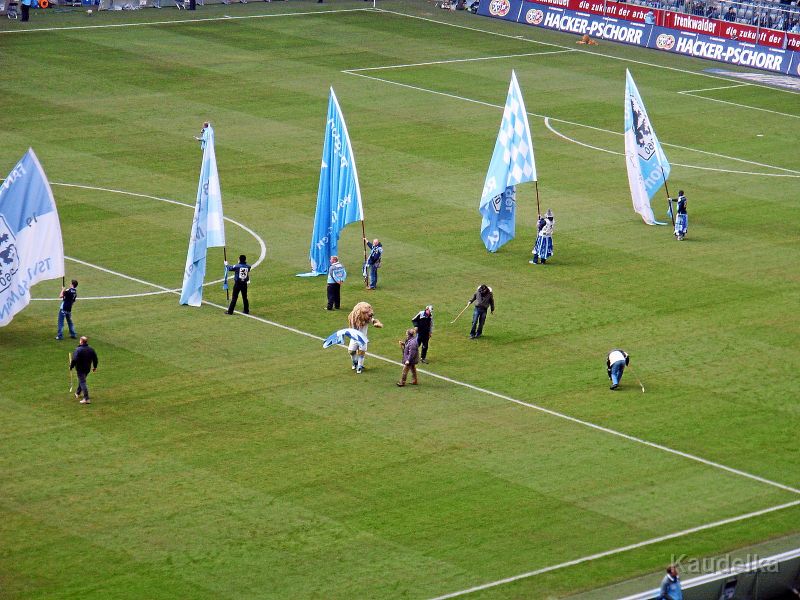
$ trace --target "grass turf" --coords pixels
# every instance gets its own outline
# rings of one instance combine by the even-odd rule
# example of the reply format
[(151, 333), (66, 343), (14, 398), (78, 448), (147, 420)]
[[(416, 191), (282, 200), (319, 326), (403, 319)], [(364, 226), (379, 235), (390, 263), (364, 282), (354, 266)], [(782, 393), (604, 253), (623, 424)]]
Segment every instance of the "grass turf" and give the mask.
[[(323, 336), (344, 325), (346, 312), (324, 313), (324, 282), (293, 277), (306, 269), (328, 87), (334, 85), (348, 123), (364, 194), (368, 237), (380, 236), (387, 250), (377, 293), (359, 289), (360, 230), (346, 229), (339, 250), (351, 273), (342, 306), (369, 298), (387, 328), (371, 331), (371, 352), (397, 360), (397, 342), (415, 311), (433, 302), (437, 323), (427, 370), (796, 487), (800, 481), (794, 432), (798, 427), (798, 210), (797, 95), (758, 86), (702, 92), (704, 96), (764, 109), (759, 111), (675, 93), (726, 85), (701, 73), (713, 64), (604, 43), (591, 52), (546, 53), (574, 48), (572, 37), (404, 3), (380, 5), (424, 19), (362, 9), (363, 3), (206, 6), (199, 17), (251, 16), (255, 18), (0, 35), (0, 43), (15, 62), (0, 72), (0, 89), (16, 115), (0, 131), (0, 170), (7, 171), (30, 144), (53, 181), (122, 190), (193, 203), (200, 156), (192, 137), (206, 117), (214, 122), (226, 215), (253, 229), (267, 244), (267, 261), (253, 271), (252, 313), (263, 320), (223, 317), (219, 307), (180, 308), (173, 294), (92, 301), (85, 297), (145, 293), (155, 289), (90, 265), (173, 289), (180, 284), (192, 209), (102, 190), (54, 186), (68, 256), (68, 277), (81, 280), (75, 323), (99, 351), (102, 367), (90, 377), (95, 403), (80, 408), (67, 393), (66, 345), (53, 342), (57, 303), (37, 300), (0, 332), (4, 359), (0, 448), (0, 591), (9, 598), (133, 597), (431, 597), (798, 499), (792, 493), (610, 435), (422, 373), (420, 388), (395, 389), (400, 367), (373, 357), (357, 379), (344, 352), (264, 321)], [(543, 206), (556, 212), (555, 255), (546, 268), (528, 265), (536, 202), (531, 184), (519, 188), (518, 239), (488, 256), (478, 238), (477, 198), (491, 153), (512, 67), (516, 70), (529, 112), (552, 119), (531, 118)], [(796, 507), (475, 593), (484, 598), (556, 597), (656, 570), (675, 555), (705, 556), (798, 531)], [(631, 69), (674, 169), (669, 189), (684, 188), (690, 200), (690, 237), (676, 244), (667, 228), (647, 228), (631, 210), (620, 151), (624, 68)], [(142, 11), (99, 15), (35, 13), (29, 28), (182, 19), (185, 13)], [(468, 340), (469, 314), (448, 325), (483, 280), (494, 287), (498, 305), (481, 341)], [(619, 394), (607, 391), (603, 360), (611, 346), (625, 347), (648, 392), (642, 395), (630, 371)], [(342, 72), (349, 69), (540, 52), (532, 56), (360, 72), (382, 82)], [(259, 255), (259, 243), (243, 229), (228, 225), (229, 254)], [(35, 287), (38, 299), (57, 296), (57, 281)], [(225, 299), (217, 285), (206, 288), (206, 299), (221, 306)], [(258, 16), (332, 9), (355, 10), (316, 15)], [(209, 280), (222, 252), (211, 251)], [(568, 142), (560, 134), (611, 153)]]

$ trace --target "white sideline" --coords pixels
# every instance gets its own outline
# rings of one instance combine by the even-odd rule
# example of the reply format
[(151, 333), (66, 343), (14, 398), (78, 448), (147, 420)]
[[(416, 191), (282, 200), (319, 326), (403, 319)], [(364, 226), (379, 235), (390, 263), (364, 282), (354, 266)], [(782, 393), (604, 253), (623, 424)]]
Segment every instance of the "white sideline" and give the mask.
[[(689, 91), (677, 91), (678, 94), (689, 96), (700, 99), (748, 109), (760, 111), (786, 117), (799, 119), (800, 115), (796, 115), (758, 107), (751, 106), (715, 98), (708, 97), (693, 93), (695, 91), (709, 91), (707, 90), (691, 90)], [(724, 88), (709, 88), (710, 90), (717, 89), (726, 89)], [(741, 87), (739, 86), (726, 86), (729, 87)]]
[[(503, 110), (504, 106), (448, 93), (403, 83), (368, 75), (352, 70), (344, 70), (340, 72), (347, 74), (397, 86), (442, 96), (454, 99)], [(743, 163), (791, 173), (791, 176), (800, 176), (800, 171), (758, 162), (678, 145), (662, 142), (662, 146), (675, 148)], [(620, 136), (625, 134), (616, 131), (608, 130), (598, 127), (551, 117), (537, 113), (527, 112), (530, 116), (544, 119), (548, 118), (553, 121), (573, 125)]]
[[(659, 68), (687, 74), (715, 79), (732, 83), (742, 83), (740, 81), (704, 72), (699, 72), (622, 57), (618, 57), (584, 49), (572, 48), (563, 45), (526, 38), (522, 36), (506, 34), (494, 31), (447, 22), (425, 17), (385, 9), (375, 8), (375, 12), (381, 12), (434, 23), (450, 27), (481, 33), (485, 33), (495, 36), (548, 46), (566, 49), (612, 60), (617, 60), (634, 64), (639, 64), (655, 68)], [(747, 81), (747, 85), (764, 88), (775, 91), (796, 94), (800, 93), (795, 91)]]
[(414, 67), (456, 63), (483, 61), (523, 57), (529, 57), (574, 52), (574, 48), (568, 50), (556, 50), (552, 51), (505, 55), (501, 55), (460, 59), (452, 59), (417, 63), (399, 64), (383, 66), (348, 69), (347, 72), (351, 72), (370, 71), (392, 69)]
[[(633, 442), (659, 450), (733, 474), (745, 478), (765, 484), (791, 493), (800, 495), (800, 489), (777, 482), (678, 450), (587, 421), (525, 401), (425, 370), (417, 369), (421, 372), (429, 376), (446, 382), (536, 410), (543, 413)], [(277, 328), (317, 340), (324, 341), (323, 337), (307, 332), (251, 314), (245, 314), (235, 311), (240, 315)], [(180, 290), (171, 290), (157, 284), (134, 278), (121, 273), (87, 262), (79, 261), (81, 264), (99, 269), (107, 273), (130, 279), (155, 288), (167, 293), (180, 294)], [(373, 358), (398, 366), (402, 366), (401, 362), (371, 353), (367, 354)], [(225, 310), (227, 307), (203, 299), (203, 304)]]
[(138, 27), (145, 26), (179, 24), (224, 21), (252, 19), (267, 18), (287, 16), (297, 16), (365, 11), (375, 11), (371, 8), (324, 10), (290, 13), (282, 13), (251, 15), (212, 17), (146, 22), (124, 23), (100, 25), (71, 26), (0, 31), (0, 34), (20, 34), (42, 32), (94, 29)]
[[(767, 173), (744, 171), (711, 167), (704, 167), (697, 165), (693, 165), (678, 163), (672, 163), (673, 166), (678, 166), (691, 169), (724, 173), (756, 176), (794, 178), (800, 177), (800, 175), (796, 175), (780, 173)], [(548, 130), (557, 136), (571, 143), (594, 150), (606, 153), (623, 156), (624, 153), (594, 146), (569, 137), (556, 130), (550, 123), (550, 117), (544, 117), (544, 123)]]
[(531, 571), (457, 591), (438, 596), (429, 600), (443, 600), (465, 595), (553, 571), (621, 553), (710, 529), (729, 524), (738, 522), (773, 512), (800, 505), (800, 500), (790, 502), (753, 512), (691, 528), (670, 534), (602, 552)]

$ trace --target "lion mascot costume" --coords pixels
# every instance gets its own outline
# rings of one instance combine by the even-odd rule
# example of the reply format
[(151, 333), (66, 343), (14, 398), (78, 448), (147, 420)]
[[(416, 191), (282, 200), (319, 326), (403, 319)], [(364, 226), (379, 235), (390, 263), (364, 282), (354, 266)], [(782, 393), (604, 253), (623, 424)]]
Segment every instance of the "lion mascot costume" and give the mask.
[[(378, 328), (382, 328), (383, 324), (379, 320), (374, 317), (374, 312), (372, 306), (366, 302), (359, 302), (354, 307), (348, 317), (348, 323), (350, 327), (359, 331), (368, 341), (368, 329), (371, 324)], [(367, 343), (362, 345), (352, 338), (348, 347), (352, 362), (352, 367), (359, 375), (363, 370), (364, 360), (367, 349)]]

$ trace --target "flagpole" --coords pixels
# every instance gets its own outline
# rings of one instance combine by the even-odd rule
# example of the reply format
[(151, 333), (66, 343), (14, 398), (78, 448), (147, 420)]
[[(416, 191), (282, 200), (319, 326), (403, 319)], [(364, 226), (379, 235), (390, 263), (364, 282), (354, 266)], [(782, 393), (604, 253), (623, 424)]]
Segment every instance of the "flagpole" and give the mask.
[[(367, 245), (365, 230), (365, 223), (364, 219), (361, 220), (362, 230), (362, 235), (364, 254), (364, 264), (368, 263), (367, 262)], [(364, 278), (365, 286), (369, 289), (368, 280), (368, 271), (365, 271)], [(363, 216), (363, 209), (362, 214)]]
[[(223, 252), (224, 260), (226, 268), (225, 277), (225, 283), (227, 284), (227, 273), (228, 275), (227, 266), (227, 259), (226, 246), (223, 246)], [(226, 298), (228, 300), (230, 300), (229, 293), (229, 289), (227, 285), (226, 286), (225, 284)]]
[(664, 181), (665, 192), (667, 196), (669, 208), (669, 212), (671, 219), (673, 228), (675, 227), (675, 223), (674, 214), (672, 210), (672, 206), (671, 199), (668, 189), (667, 181), (664, 172), (663, 166), (660, 166), (663, 181)]
[(536, 194), (537, 206), (537, 220), (539, 215), (541, 215), (541, 213), (539, 199), (538, 180), (536, 180), (535, 183)]

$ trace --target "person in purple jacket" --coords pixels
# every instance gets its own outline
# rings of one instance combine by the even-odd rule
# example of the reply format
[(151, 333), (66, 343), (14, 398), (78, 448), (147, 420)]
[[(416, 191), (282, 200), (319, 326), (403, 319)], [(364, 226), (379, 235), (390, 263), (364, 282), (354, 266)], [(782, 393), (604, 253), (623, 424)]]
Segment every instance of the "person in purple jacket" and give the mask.
[(418, 362), (418, 343), (416, 337), (416, 330), (412, 328), (407, 330), (406, 335), (406, 340), (400, 340), (400, 345), (403, 350), (403, 369), (401, 379), (397, 384), (398, 388), (406, 385), (407, 374), (410, 370), (413, 377), (411, 384), (418, 385), (418, 379), (416, 366)]

